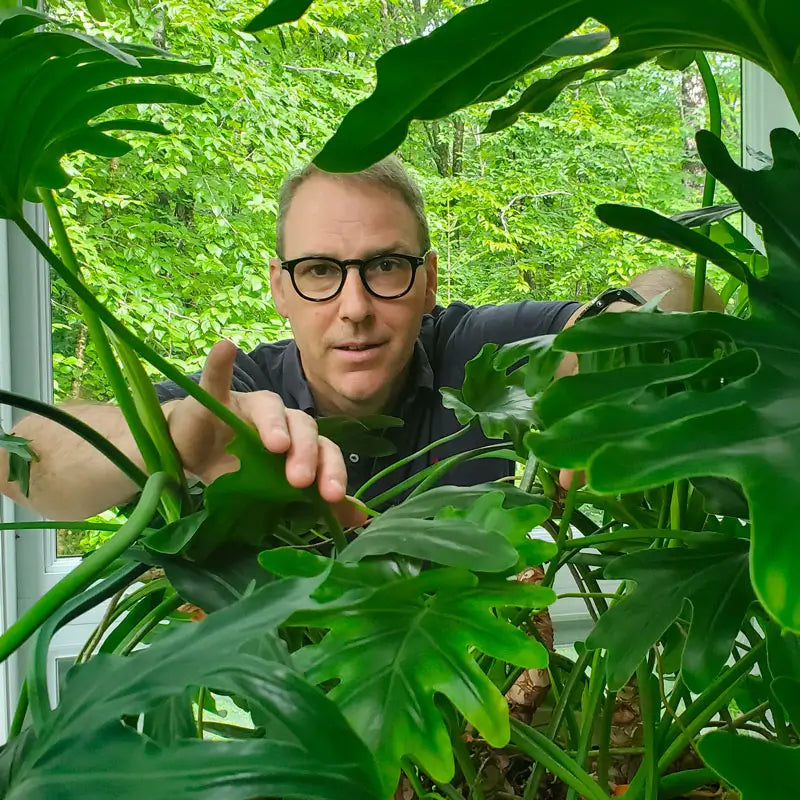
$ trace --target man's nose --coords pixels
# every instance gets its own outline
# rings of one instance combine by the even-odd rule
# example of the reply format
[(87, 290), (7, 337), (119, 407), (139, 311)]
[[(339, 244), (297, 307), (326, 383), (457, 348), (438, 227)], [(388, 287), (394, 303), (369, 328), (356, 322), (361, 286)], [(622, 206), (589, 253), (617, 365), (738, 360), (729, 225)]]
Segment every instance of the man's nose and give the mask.
[(357, 267), (351, 266), (347, 268), (345, 281), (338, 298), (339, 302), (339, 316), (354, 323), (360, 323), (372, 316), (372, 297), (363, 284)]

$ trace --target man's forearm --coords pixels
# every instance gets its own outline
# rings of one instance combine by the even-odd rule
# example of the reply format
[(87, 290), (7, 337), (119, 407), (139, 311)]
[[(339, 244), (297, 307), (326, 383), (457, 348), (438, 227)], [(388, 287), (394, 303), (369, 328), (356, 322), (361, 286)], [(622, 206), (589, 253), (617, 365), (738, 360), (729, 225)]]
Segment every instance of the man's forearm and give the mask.
[[(67, 429), (50, 420), (31, 414), (22, 419), (14, 428), (14, 434), (29, 439), (39, 460), (31, 462), (29, 495), (24, 497), (17, 482), (8, 482), (8, 454), (0, 449), (0, 493), (5, 494), (15, 501), (51, 519), (80, 519), (126, 501), (136, 492), (136, 485), (95, 448)], [(88, 424), (109, 440), (139, 466), (144, 468), (141, 457), (120, 410), (112, 405), (74, 403), (66, 405), (65, 410)]]
[[(661, 294), (666, 293), (657, 305), (662, 311), (677, 312), (692, 312), (694, 281), (692, 274), (671, 268), (654, 268), (634, 277), (628, 285), (648, 301)], [(719, 294), (706, 282), (703, 309), (724, 312), (724, 307)], [(567, 353), (556, 373), (556, 378), (573, 374), (577, 369), (577, 356), (573, 353)], [(620, 312), (636, 310), (637, 306), (623, 302), (616, 302), (607, 307), (606, 312)], [(565, 329), (572, 326), (580, 317), (585, 305), (575, 312), (565, 325)]]

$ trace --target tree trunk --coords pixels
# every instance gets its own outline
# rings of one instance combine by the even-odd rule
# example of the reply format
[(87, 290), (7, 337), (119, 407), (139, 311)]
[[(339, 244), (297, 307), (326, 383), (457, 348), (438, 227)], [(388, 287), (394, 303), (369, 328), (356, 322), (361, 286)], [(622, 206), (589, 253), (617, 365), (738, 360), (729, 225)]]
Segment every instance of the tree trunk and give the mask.
[(684, 124), (690, 131), (684, 139), (684, 160), (682, 166), (685, 184), (696, 191), (702, 188), (704, 173), (704, 168), (699, 158), (694, 137), (696, 131), (704, 127), (706, 123), (706, 97), (701, 75), (694, 65), (682, 72), (681, 93), (681, 113)]
[(75, 357), (77, 363), (70, 389), (70, 398), (79, 398), (82, 385), (82, 381), (81, 377), (85, 368), (85, 354), (87, 339), (87, 330), (84, 323), (80, 321), (76, 338), (74, 358)]

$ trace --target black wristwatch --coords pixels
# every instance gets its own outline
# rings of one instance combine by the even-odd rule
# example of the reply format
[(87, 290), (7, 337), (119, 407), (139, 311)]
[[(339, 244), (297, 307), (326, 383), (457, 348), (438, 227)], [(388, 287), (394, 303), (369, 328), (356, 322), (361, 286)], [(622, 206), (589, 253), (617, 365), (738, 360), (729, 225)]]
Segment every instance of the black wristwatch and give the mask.
[(638, 307), (644, 305), (646, 301), (639, 293), (628, 287), (620, 288), (608, 289), (604, 291), (596, 297), (584, 308), (576, 319), (576, 322), (583, 319), (595, 316), (599, 314), (612, 304), (618, 302), (624, 302), (629, 303)]

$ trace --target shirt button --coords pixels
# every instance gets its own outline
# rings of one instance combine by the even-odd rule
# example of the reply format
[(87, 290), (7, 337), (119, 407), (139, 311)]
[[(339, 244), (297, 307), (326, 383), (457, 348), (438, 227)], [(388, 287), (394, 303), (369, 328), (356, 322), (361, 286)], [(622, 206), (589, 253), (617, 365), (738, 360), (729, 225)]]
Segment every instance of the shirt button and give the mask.
[(359, 460), (359, 455), (355, 453), (351, 453), (350, 455), (349, 453), (349, 461), (354, 464), (358, 463), (360, 459)]

